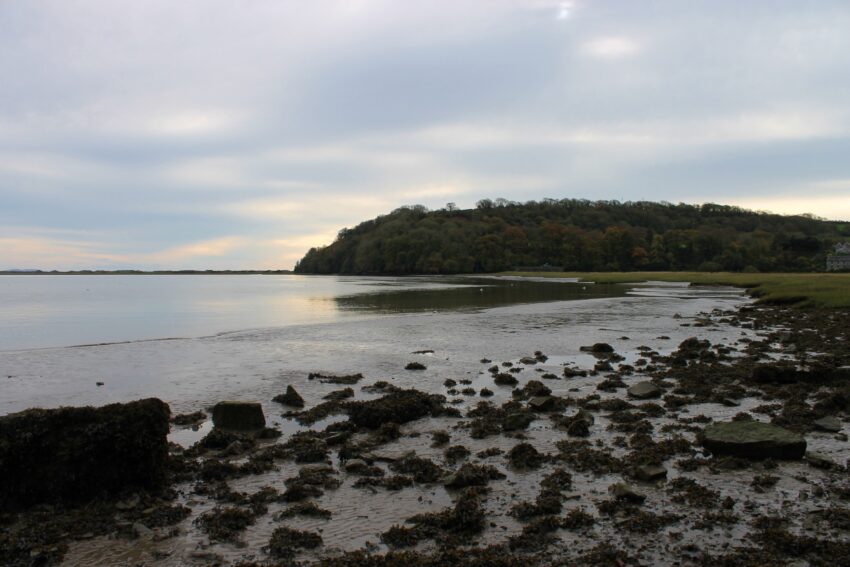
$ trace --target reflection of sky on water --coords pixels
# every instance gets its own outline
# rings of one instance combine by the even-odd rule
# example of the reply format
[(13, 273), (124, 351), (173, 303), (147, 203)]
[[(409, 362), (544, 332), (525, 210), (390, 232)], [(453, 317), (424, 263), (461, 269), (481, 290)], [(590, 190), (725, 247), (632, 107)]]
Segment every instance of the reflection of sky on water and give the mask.
[[(642, 285), (616, 285), (580, 284), (573, 281), (531, 280), (485, 277), (372, 277), (203, 275), (181, 276), (137, 276), (0, 276), (0, 350), (9, 350), (181, 337), (200, 337), (251, 329), (277, 328), (295, 325), (330, 323), (355, 318), (370, 318), (389, 314), (476, 310), (520, 304), (613, 297), (635, 294), (645, 296), (669, 295), (671, 287), (662, 284)], [(683, 297), (704, 292), (681, 285), (675, 287), (675, 295)]]
[(611, 291), (595, 285), (589, 292), (569, 284), (550, 282), (527, 282), (465, 277), (372, 277), (211, 275), (173, 276), (23, 276), (0, 276), (0, 350), (11, 350), (180, 337), (201, 337), (242, 330), (334, 322), (344, 318), (377, 316), (381, 314), (487, 308), (505, 305), (612, 295)]

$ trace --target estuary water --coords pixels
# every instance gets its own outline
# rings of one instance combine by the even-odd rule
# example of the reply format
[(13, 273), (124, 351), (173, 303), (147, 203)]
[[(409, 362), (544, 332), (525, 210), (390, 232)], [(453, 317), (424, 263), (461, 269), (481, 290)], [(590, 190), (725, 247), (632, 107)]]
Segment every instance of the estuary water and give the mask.
[[(174, 412), (197, 411), (225, 398), (263, 401), (272, 422), (282, 426), (279, 407), (268, 400), (293, 383), (311, 403), (329, 392), (305, 378), (309, 372), (362, 373), (369, 379), (382, 379), (425, 390), (440, 390), (444, 378), (479, 374), (481, 358), (513, 358), (543, 350), (555, 361), (582, 357), (578, 347), (603, 340), (625, 350), (650, 341), (658, 350), (671, 349), (694, 332), (672, 316), (693, 317), (700, 312), (734, 307), (746, 300), (738, 289), (689, 287), (681, 284), (598, 285), (559, 280), (536, 281), (505, 278), (439, 277), (404, 278), (213, 275), (171, 276), (8, 276), (0, 278), (0, 415), (28, 408), (110, 403), (154, 396), (169, 402)], [(427, 372), (412, 375), (402, 369), (417, 350), (430, 350)], [(671, 339), (653, 341), (663, 334)]]
[(458, 277), (419, 277), (397, 278), (276, 275), (0, 275), (0, 351), (71, 346), (158, 339), (193, 338), (243, 330), (323, 323), (388, 314), (479, 309), (503, 305), (624, 295), (622, 286), (591, 286), (562, 281), (557, 282)]

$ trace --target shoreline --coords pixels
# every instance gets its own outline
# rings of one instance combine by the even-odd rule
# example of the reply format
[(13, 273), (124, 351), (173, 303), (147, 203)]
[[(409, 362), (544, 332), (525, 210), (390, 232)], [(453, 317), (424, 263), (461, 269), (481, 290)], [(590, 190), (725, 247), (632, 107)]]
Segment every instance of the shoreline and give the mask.
[[(508, 396), (502, 405), (474, 406), (459, 417), (432, 416), (376, 429), (341, 420), (275, 441), (253, 441), (236, 436), (214, 444), (211, 439), (192, 450), (172, 450), (172, 483), (164, 495), (141, 495), (142, 504), (123, 512), (115, 502), (102, 502), (93, 508), (61, 511), (48, 525), (82, 522), (93, 534), (70, 530), (83, 538), (68, 549), (70, 564), (82, 564), (109, 548), (120, 557), (142, 544), (165, 555), (147, 557), (150, 565), (227, 563), (249, 565), (287, 564), (296, 558), (324, 565), (482, 565), (548, 565), (553, 556), (579, 564), (645, 564), (675, 557), (689, 563), (746, 565), (794, 559), (825, 562), (846, 557), (846, 503), (850, 493), (843, 461), (825, 470), (809, 461), (753, 461), (703, 456), (695, 435), (706, 423), (699, 416), (708, 412), (710, 421), (723, 421), (742, 413), (804, 432), (808, 440), (847, 455), (847, 443), (814, 430), (812, 424), (818, 414), (833, 409), (846, 420), (848, 409), (835, 406), (850, 389), (848, 378), (839, 376), (824, 384), (820, 402), (813, 394), (819, 360), (837, 369), (850, 363), (840, 338), (848, 327), (846, 311), (746, 305), (740, 310), (676, 320), (675, 325), (688, 325), (698, 337), (723, 324), (747, 331), (749, 339), (740, 343), (683, 344), (668, 354), (617, 347), (623, 362), (605, 354), (562, 366), (558, 376), (547, 377), (540, 359), (482, 362), (482, 374), (474, 383)], [(383, 545), (339, 552), (297, 544), (312, 540), (327, 523), (311, 502), (335, 517), (341, 511), (327, 504), (353, 498), (367, 508), (374, 499), (396, 499), (400, 508), (414, 506), (417, 493), (434, 501), (424, 509), (435, 515), (404, 523), (415, 514), (401, 514), (394, 529), (383, 531)], [(753, 369), (759, 365), (777, 366), (776, 356), (810, 368), (786, 383), (754, 380)], [(251, 536), (243, 553), (237, 545), (255, 521), (263, 534), (289, 525), (292, 531), (265, 555)], [(643, 456), (662, 461), (669, 479), (647, 483), (634, 479), (630, 463)], [(144, 525), (143, 506), (176, 520), (177, 528), (153, 525), (153, 535), (133, 527), (133, 517)], [(639, 379), (652, 381), (666, 393), (644, 402), (628, 396), (624, 390)], [(328, 401), (308, 404), (305, 412), (290, 408), (291, 416), (309, 421), (328, 410), (346, 412)], [(639, 504), (607, 495), (608, 487), (624, 481), (647, 499)], [(557, 391), (554, 408), (531, 410), (532, 394), (542, 394), (534, 382)], [(190, 534), (199, 542), (223, 536), (225, 542), (190, 553), (178, 544)], [(485, 477), (464, 488), (445, 488), (462, 468)], [(453, 409), (452, 399), (469, 399), (462, 380), (445, 388), (445, 409)], [(247, 511), (244, 528), (219, 533), (215, 528), (233, 519), (227, 511)], [(285, 495), (297, 485), (327, 494), (292, 502)], [(355, 404), (393, 395), (392, 384), (353, 398)], [(62, 538), (40, 543), (35, 549), (51, 558), (64, 545)], [(772, 501), (780, 496), (788, 525), (759, 511), (773, 509)], [(806, 528), (813, 505), (832, 512)], [(518, 377), (516, 388), (492, 383), (496, 374)], [(591, 417), (586, 437), (574, 418), (582, 411)], [(728, 510), (724, 484), (739, 491)], [(531, 417), (518, 419), (516, 427), (505, 428), (508, 414)], [(368, 467), (358, 472), (348, 465), (359, 458)], [(431, 366), (429, 355), (407, 355)], [(448, 546), (434, 546), (432, 538), (448, 538)], [(319, 476), (307, 483), (304, 470), (313, 470)], [(509, 480), (491, 479), (491, 467)], [(502, 537), (488, 522), (505, 527)], [(482, 455), (488, 445), (502, 452)], [(405, 447), (416, 452), (405, 462)], [(271, 520), (289, 509), (290, 517)], [(115, 524), (116, 514), (130, 525)], [(440, 430), (451, 439), (441, 444)], [(46, 521), (36, 513), (29, 521)], [(352, 389), (368, 390), (356, 381)], [(806, 492), (806, 501), (792, 497)], [(497, 374), (486, 370), (498, 363)], [(720, 544), (733, 541), (731, 551)], [(646, 363), (637, 365), (634, 352)], [(561, 469), (572, 478), (555, 475)]]
[(693, 285), (727, 286), (742, 288), (759, 303), (770, 305), (785, 305), (805, 307), (850, 308), (850, 273), (730, 273), (686, 272), (525, 272), (513, 271), (493, 275), (544, 278), (576, 278), (582, 282), (607, 283), (636, 283), (646, 281), (655, 281), (689, 283)]

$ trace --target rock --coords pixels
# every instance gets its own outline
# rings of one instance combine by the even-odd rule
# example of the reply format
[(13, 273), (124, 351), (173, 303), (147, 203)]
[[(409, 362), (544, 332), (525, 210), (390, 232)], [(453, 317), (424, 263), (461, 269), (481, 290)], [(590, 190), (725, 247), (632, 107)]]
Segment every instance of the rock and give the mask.
[(617, 483), (609, 486), (609, 492), (618, 500), (638, 504), (645, 502), (646, 496), (639, 492), (629, 485), (624, 483)]
[(551, 396), (540, 396), (532, 398), (528, 401), (528, 407), (534, 411), (549, 411), (554, 407), (555, 403), (555, 399)]
[(345, 463), (344, 468), (345, 472), (352, 474), (359, 474), (370, 470), (370, 467), (367, 462), (361, 459), (351, 459)]
[(648, 399), (660, 397), (663, 392), (661, 388), (649, 381), (643, 381), (628, 388), (627, 392), (630, 397), (641, 399)]
[(580, 351), (589, 352), (596, 354), (609, 354), (614, 352), (614, 348), (610, 344), (606, 343), (596, 343), (591, 346), (584, 346), (580, 347)]
[(423, 364), (413, 361), (415, 362), (409, 362), (405, 367), (406, 370), (426, 370), (427, 367)]
[(260, 403), (256, 402), (223, 401), (216, 404), (212, 410), (213, 423), (215, 427), (242, 431), (247, 430), (262, 429), (265, 425), (265, 420), (262, 408)]
[(170, 419), (170, 423), (180, 426), (196, 425), (206, 420), (207, 416), (203, 411), (196, 411), (196, 412), (184, 414), (179, 414), (174, 416)]
[(318, 373), (310, 373), (308, 376), (308, 380), (318, 380), (323, 383), (339, 384), (346, 385), (353, 385), (363, 378), (363, 374), (359, 373), (348, 375), (329, 375)]
[(539, 362), (536, 358), (528, 357), (524, 357), (519, 360), (520, 363), (527, 365), (535, 365)]
[(305, 404), (303, 399), (291, 385), (287, 385), (286, 392), (273, 398), (273, 401), (285, 405), (297, 408), (303, 408)]
[(494, 378), (494, 383), (498, 385), (515, 386), (519, 381), (509, 373), (498, 373)]
[(833, 416), (828, 416), (817, 420), (812, 423), (817, 429), (828, 432), (837, 433), (842, 430), (842, 425), (839, 419)]
[(635, 470), (635, 477), (643, 481), (649, 482), (661, 479), (667, 477), (667, 470), (665, 467), (658, 465), (640, 465)]
[(805, 460), (814, 467), (822, 469), (829, 469), (836, 468), (837, 464), (827, 456), (816, 452), (807, 452), (805, 455)]
[(154, 534), (152, 530), (143, 524), (139, 522), (132, 523), (132, 531), (136, 537), (144, 539), (152, 539)]
[(166, 482), (170, 407), (159, 399), (152, 398), (123, 404), (113, 404), (101, 407), (69, 407), (54, 409), (32, 409), (0, 417), (0, 510), (11, 511), (39, 503), (84, 502), (102, 496), (119, 495), (135, 488), (156, 489)]
[(334, 466), (324, 463), (310, 463), (302, 466), (299, 472), (300, 476), (309, 476), (335, 474)]
[(346, 410), (352, 423), (360, 427), (375, 429), (386, 423), (392, 422), (400, 424), (409, 422), (430, 415), (436, 415), (444, 410), (445, 397), (438, 395), (431, 395), (411, 389), (394, 391), (378, 399), (358, 402), (347, 402)]
[(333, 391), (324, 396), (323, 399), (328, 400), (342, 400), (351, 398), (354, 396), (354, 392), (352, 388), (348, 387), (340, 390)]
[(120, 501), (115, 504), (115, 509), (123, 511), (130, 510), (136, 508), (140, 502), (140, 496), (137, 494), (135, 494), (125, 500)]
[(734, 421), (710, 424), (702, 431), (702, 444), (716, 455), (728, 455), (747, 458), (760, 459), (768, 458), (783, 459), (801, 459), (805, 453), (806, 447), (806, 441), (801, 435), (772, 424), (755, 421)]
[(514, 412), (516, 413), (511, 413), (505, 416), (502, 421), (502, 429), (505, 431), (514, 431), (526, 429), (530, 423), (534, 421), (534, 416), (530, 414), (522, 412)]
[(527, 469), (536, 469), (546, 460), (546, 456), (538, 452), (533, 446), (528, 443), (520, 443), (512, 448), (507, 455), (508, 460), (513, 467), (520, 470)]
[(449, 476), (444, 483), (447, 488), (452, 488), (456, 489), (474, 486), (486, 486), (490, 480), (499, 480), (507, 477), (493, 466), (487, 465), (478, 465), (466, 463), (457, 472)]

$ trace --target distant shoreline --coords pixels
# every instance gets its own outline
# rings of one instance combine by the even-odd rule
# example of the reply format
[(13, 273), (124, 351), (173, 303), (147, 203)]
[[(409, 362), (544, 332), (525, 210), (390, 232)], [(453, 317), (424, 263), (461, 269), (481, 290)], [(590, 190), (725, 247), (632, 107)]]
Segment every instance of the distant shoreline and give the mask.
[(9, 271), (0, 271), (0, 275), (106, 275), (288, 275), (294, 273), (290, 270), (174, 270), (152, 271), (130, 270), (90, 270), (68, 271), (45, 271), (37, 270), (33, 271), (23, 270), (13, 270)]

